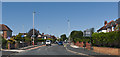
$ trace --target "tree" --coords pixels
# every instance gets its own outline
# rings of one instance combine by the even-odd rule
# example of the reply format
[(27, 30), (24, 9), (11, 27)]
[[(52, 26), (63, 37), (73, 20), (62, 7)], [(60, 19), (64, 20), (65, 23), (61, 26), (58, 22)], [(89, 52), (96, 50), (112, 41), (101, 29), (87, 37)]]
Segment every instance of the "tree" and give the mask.
[(63, 34), (60, 36), (62, 41), (66, 40), (67, 39), (66, 34)]
[(22, 41), (24, 39), (20, 36), (22, 36), (22, 33), (19, 33), (15, 38), (15, 40), (20, 41)]
[(75, 38), (79, 38), (82, 39), (83, 37), (83, 32), (81, 31), (72, 31), (70, 35), (71, 40), (76, 41)]
[[(30, 38), (33, 34), (33, 29), (30, 29), (27, 36), (28, 37)], [(35, 28), (34, 31), (35, 38), (40, 34), (39, 31), (38, 32)]]

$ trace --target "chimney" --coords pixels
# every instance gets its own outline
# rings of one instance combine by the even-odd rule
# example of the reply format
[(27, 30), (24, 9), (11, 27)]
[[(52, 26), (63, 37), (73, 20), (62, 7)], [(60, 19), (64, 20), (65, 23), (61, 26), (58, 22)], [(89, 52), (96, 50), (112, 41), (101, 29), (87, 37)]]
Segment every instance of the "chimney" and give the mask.
[(44, 35), (44, 33), (41, 34)]
[(107, 23), (107, 21), (105, 21), (104, 24), (105, 26)]

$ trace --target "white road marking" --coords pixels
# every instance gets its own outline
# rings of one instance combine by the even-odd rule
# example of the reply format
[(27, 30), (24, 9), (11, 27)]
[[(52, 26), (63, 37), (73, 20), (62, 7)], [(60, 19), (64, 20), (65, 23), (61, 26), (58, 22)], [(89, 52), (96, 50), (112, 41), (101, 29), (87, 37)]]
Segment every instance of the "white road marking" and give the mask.
[(89, 56), (89, 57), (93, 57), (95, 56), (91, 56), (83, 53), (76, 52), (68, 49), (67, 48), (66, 46), (66, 50), (73, 53), (80, 55)]
[(24, 50), (3, 50), (6, 51), (10, 51), (21, 52), (26, 51)]

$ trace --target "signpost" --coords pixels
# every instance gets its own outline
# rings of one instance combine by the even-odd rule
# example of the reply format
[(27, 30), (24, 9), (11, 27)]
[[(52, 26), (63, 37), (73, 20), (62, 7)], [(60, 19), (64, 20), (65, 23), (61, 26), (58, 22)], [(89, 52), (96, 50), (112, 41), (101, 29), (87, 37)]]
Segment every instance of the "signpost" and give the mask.
[(34, 47), (34, 39), (36, 36), (37, 35), (32, 35), (33, 43), (32, 41), (33, 45)]
[[(92, 46), (92, 33), (94, 32), (94, 28), (92, 28), (84, 30), (83, 35), (85, 37), (90, 37), (90, 43)], [(84, 44), (85, 44), (85, 43), (84, 42)]]

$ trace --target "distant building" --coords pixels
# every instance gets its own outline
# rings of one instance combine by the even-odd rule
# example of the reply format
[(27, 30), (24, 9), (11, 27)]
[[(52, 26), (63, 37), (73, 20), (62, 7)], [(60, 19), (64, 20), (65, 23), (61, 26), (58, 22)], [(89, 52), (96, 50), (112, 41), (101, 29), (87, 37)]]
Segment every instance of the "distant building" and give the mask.
[(12, 31), (7, 25), (1, 24), (0, 25), (0, 34), (1, 34), (3, 38), (11, 37), (12, 35)]
[(107, 22), (107, 21), (104, 22), (104, 26), (97, 30), (97, 32), (107, 32), (116, 31), (120, 31), (120, 18), (115, 21), (113, 21), (113, 20), (108, 23)]

